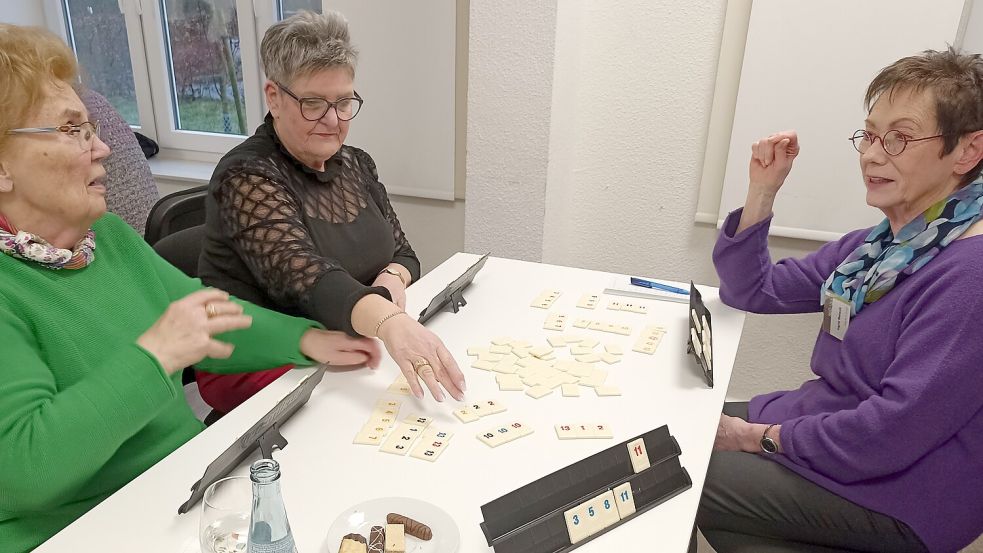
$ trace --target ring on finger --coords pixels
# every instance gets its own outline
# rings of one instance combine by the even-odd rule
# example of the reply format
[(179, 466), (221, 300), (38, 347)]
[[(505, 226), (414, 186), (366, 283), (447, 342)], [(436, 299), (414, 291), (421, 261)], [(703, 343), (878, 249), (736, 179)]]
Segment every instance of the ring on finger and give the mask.
[(417, 370), (424, 366), (430, 366), (430, 362), (426, 359), (422, 358), (413, 362), (414, 369)]
[(217, 316), (218, 312), (214, 304), (210, 303), (206, 305), (206, 313), (208, 317), (209, 318), (213, 318)]

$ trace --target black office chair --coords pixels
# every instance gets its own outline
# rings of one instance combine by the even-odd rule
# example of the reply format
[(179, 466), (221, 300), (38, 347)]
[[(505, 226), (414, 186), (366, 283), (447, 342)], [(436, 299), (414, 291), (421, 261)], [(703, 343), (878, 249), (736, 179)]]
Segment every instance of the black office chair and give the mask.
[(201, 250), (201, 246), (204, 236), (204, 225), (197, 225), (192, 227), (179, 230), (161, 237), (152, 247), (160, 256), (189, 276), (198, 277), (198, 260)]
[(148, 216), (145, 233), (145, 239), (152, 247), (161, 239), (178, 231), (196, 226), (203, 225), (205, 221), (205, 199), (207, 192), (207, 186), (200, 186), (170, 194), (160, 199), (151, 210)]

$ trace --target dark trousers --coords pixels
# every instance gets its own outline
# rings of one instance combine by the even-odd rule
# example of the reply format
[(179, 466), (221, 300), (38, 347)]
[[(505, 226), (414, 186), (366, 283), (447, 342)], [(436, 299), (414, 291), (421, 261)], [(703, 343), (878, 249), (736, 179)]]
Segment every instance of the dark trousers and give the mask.
[[(717, 553), (768, 553), (791, 552), (827, 553), (840, 551), (861, 552), (922, 553), (927, 551), (921, 541), (907, 525), (890, 517), (864, 508), (838, 496), (794, 473), (783, 466), (756, 454), (726, 451), (713, 451), (696, 519), (696, 525)], [(725, 403), (723, 413), (747, 420), (749, 405), (745, 403)]]

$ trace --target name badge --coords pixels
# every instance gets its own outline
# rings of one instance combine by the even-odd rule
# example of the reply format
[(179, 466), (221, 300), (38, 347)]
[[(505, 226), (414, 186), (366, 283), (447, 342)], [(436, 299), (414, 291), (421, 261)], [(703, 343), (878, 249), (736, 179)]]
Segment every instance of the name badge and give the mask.
[(823, 308), (824, 318), (823, 317), (822, 329), (838, 340), (842, 341), (847, 331), (850, 322), (851, 312), (851, 306), (847, 301), (834, 294), (827, 292)]

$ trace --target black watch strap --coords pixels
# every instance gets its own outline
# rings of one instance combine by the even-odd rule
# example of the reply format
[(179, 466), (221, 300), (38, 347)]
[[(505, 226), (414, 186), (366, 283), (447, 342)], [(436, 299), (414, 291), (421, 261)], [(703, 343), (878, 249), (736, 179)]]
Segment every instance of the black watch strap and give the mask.
[(760, 446), (762, 451), (767, 454), (774, 454), (778, 453), (778, 443), (772, 438), (768, 436), (768, 432), (777, 424), (770, 424), (765, 430), (760, 441)]

